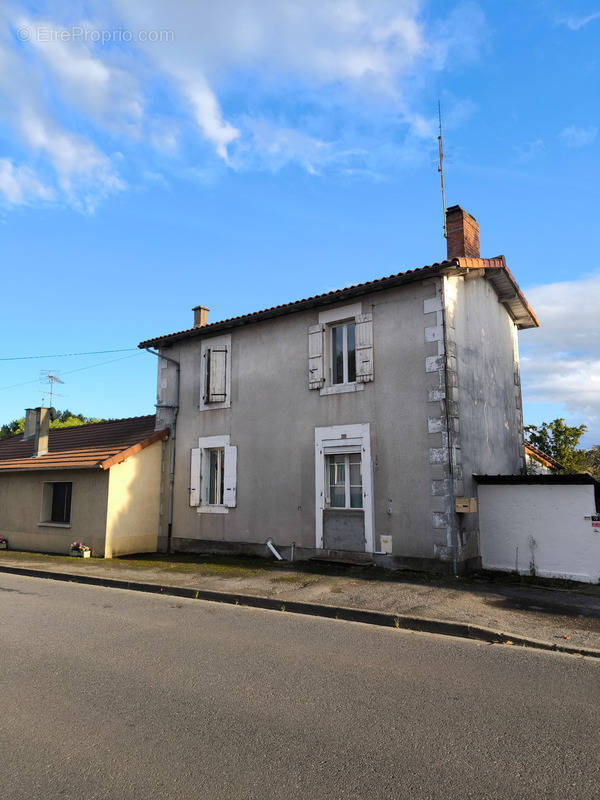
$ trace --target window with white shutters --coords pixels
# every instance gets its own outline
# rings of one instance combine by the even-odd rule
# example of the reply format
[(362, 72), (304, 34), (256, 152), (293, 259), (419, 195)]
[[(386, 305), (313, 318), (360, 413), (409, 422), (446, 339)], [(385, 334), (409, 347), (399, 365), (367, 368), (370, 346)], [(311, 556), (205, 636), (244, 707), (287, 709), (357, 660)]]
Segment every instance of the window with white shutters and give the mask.
[(208, 339), (201, 345), (200, 398), (199, 406), (201, 410), (205, 410), (217, 408), (228, 408), (230, 404), (231, 372), (231, 335)]
[(364, 389), (364, 384), (374, 379), (373, 351), (373, 313), (363, 313), (360, 302), (351, 305), (330, 309), (319, 314), (319, 323), (310, 327), (308, 333), (309, 365), (309, 389), (320, 389), (320, 394), (334, 394)]
[(237, 447), (230, 445), (230, 439), (229, 435), (215, 436), (199, 438), (199, 447), (191, 450), (190, 505), (196, 507), (198, 512), (209, 513), (227, 513), (229, 508), (235, 507), (237, 502)]

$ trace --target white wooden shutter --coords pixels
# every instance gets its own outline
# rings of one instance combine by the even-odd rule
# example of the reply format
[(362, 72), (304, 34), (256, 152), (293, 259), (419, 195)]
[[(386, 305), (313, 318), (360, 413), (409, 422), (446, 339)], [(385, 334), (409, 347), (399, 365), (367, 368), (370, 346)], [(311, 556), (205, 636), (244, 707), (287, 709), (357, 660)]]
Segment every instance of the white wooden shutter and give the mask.
[(236, 501), (237, 465), (237, 446), (224, 445), (224, 475), (223, 502), (226, 507), (236, 507)]
[(356, 380), (363, 383), (372, 381), (374, 376), (373, 363), (373, 332), (372, 313), (356, 315), (355, 322), (356, 366)]
[(190, 506), (196, 506), (200, 505), (201, 466), (201, 456), (202, 452), (200, 448), (191, 449), (190, 487), (189, 495), (189, 499)]
[(210, 370), (208, 392), (208, 402), (224, 402), (226, 399), (226, 373), (227, 349), (223, 348), (210, 348)]
[(324, 324), (318, 324), (309, 327), (308, 335), (309, 343), (309, 389), (317, 389), (322, 387), (324, 383), (323, 344), (324, 334)]

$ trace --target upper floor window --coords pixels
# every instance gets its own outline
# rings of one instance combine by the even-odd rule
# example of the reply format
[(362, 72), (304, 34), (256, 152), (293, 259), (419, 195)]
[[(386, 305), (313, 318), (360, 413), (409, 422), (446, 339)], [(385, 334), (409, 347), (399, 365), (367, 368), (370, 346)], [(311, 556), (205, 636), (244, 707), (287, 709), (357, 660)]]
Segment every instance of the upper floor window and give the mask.
[(330, 309), (319, 314), (319, 324), (309, 327), (309, 389), (319, 389), (321, 394), (329, 394), (364, 389), (363, 384), (373, 380), (373, 326), (372, 313), (362, 313), (361, 303), (357, 303), (352, 305)]
[(231, 372), (231, 335), (210, 338), (201, 344), (201, 374), (200, 401), (199, 405), (201, 409), (222, 408), (228, 408), (230, 404)]
[(332, 384), (346, 384), (356, 382), (356, 360), (355, 337), (355, 322), (348, 322), (347, 324), (331, 326), (331, 366)]

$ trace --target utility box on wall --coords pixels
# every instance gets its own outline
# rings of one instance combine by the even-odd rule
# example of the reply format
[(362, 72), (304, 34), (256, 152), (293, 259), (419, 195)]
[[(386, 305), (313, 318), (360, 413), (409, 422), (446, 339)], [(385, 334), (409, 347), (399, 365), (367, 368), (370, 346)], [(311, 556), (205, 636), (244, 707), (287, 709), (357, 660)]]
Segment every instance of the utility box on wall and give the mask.
[(472, 497), (455, 497), (454, 504), (454, 509), (456, 513), (477, 513), (477, 499)]

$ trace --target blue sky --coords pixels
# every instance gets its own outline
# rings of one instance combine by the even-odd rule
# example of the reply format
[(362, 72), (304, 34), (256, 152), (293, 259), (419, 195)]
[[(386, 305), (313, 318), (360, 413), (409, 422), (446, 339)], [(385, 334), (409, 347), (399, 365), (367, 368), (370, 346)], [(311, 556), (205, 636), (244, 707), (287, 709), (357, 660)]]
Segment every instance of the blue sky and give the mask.
[[(475, 3), (362, 0), (176, 2), (121, 0), (111, 2), (48, 2), (5, 4), (0, 12), (0, 235), (4, 293), (2, 358), (132, 348), (142, 339), (191, 326), (193, 304), (209, 305), (213, 321), (440, 260), (444, 255), (436, 155), (436, 102), (440, 97), (445, 121), (447, 204), (459, 203), (479, 219), (483, 256), (503, 254), (541, 319), (542, 328), (520, 336), (526, 423), (560, 416), (590, 426), (586, 444), (600, 443), (600, 262), (597, 245), (600, 161), (600, 3), (589, 0)], [(57, 370), (65, 383), (55, 404), (91, 415), (119, 417), (153, 412), (156, 364), (148, 353), (120, 353), (0, 362), (0, 422), (15, 418), (42, 399), (41, 370)]]

